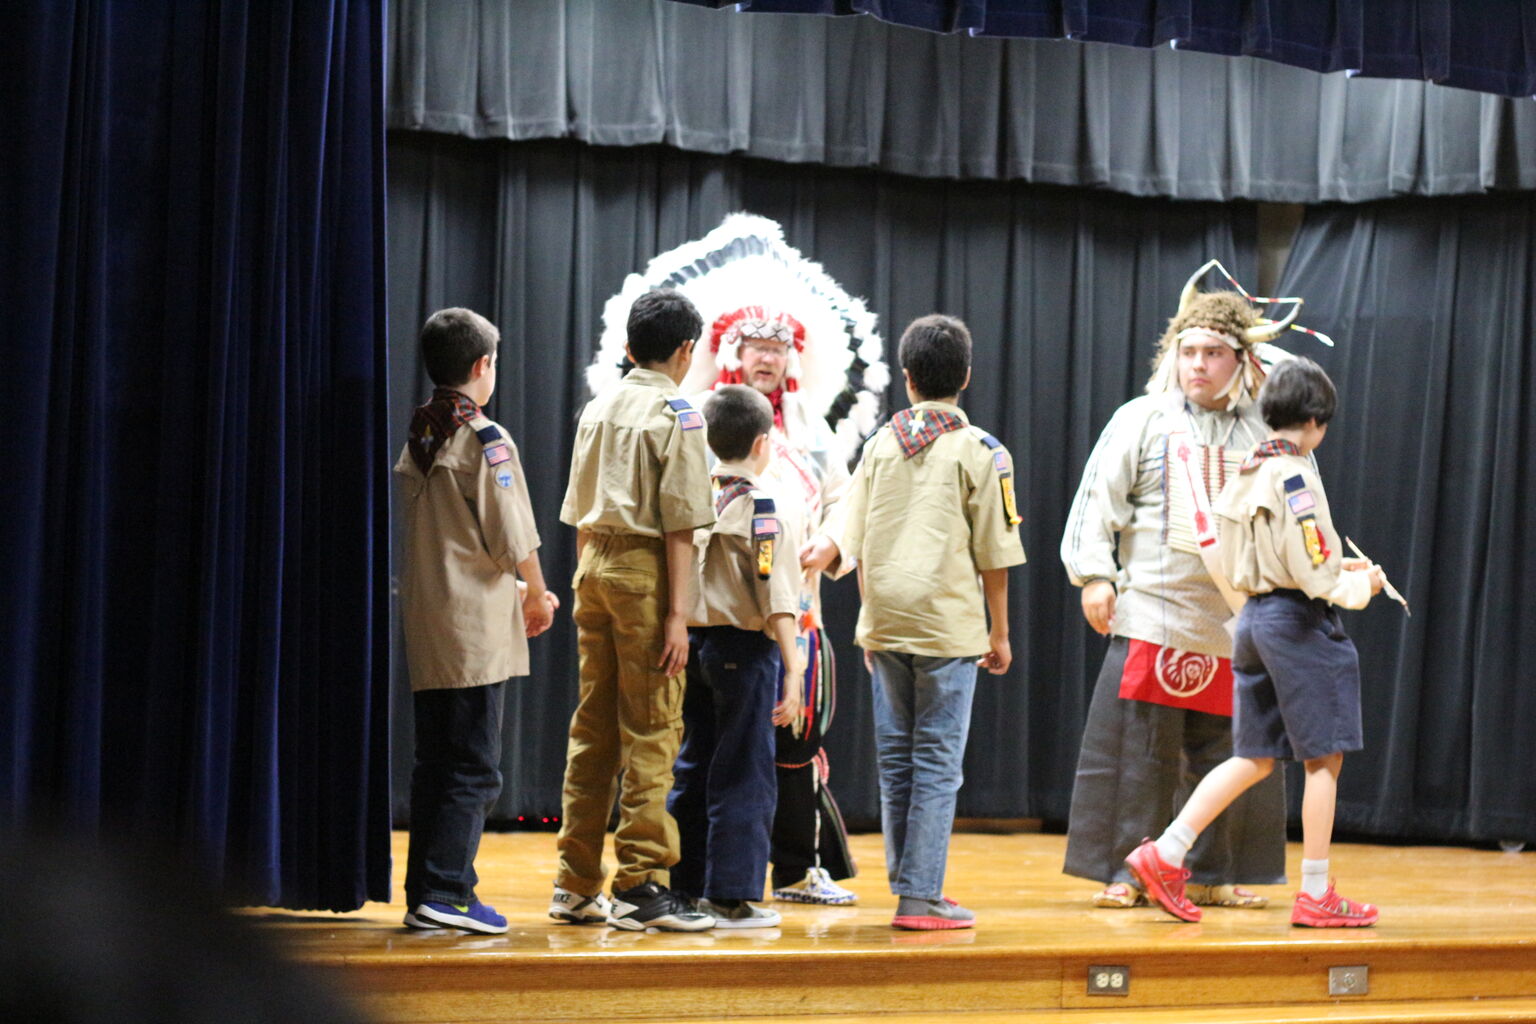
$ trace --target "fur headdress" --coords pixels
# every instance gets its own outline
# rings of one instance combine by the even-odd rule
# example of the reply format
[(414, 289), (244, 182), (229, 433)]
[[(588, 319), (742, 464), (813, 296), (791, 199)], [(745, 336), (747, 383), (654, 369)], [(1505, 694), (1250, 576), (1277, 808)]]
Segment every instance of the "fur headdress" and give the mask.
[(654, 257), (643, 272), (628, 275), (620, 292), (606, 302), (598, 351), (587, 371), (588, 385), (595, 395), (621, 380), (629, 308), (638, 296), (652, 287), (674, 287), (694, 302), (706, 327), (682, 390), (686, 393), (701, 391), (717, 383), (740, 381), (740, 343), (756, 339), (780, 341), (789, 345), (785, 390), (797, 392), (809, 410), (824, 416), (850, 453), (877, 424), (881, 396), (890, 379), (874, 316), (821, 269), (785, 243), (781, 227), (769, 218), (735, 212), (704, 237)]
[[(1298, 297), (1267, 298), (1251, 296), (1219, 262), (1213, 259), (1204, 264), (1186, 283), (1181, 293), (1179, 308), (1162, 336), (1146, 391), (1150, 394), (1178, 391), (1177, 351), (1184, 338), (1199, 333), (1224, 342), (1238, 354), (1238, 369), (1225, 391), (1229, 410), (1256, 398), (1269, 369), (1291, 354), (1269, 343), (1288, 329), (1310, 334), (1326, 345), (1334, 344), (1327, 336), (1294, 323), (1304, 300)], [(1232, 284), (1236, 291), (1198, 292), (1199, 281), (1214, 268)], [(1261, 316), (1260, 305), (1290, 304), (1289, 314), (1277, 321)]]

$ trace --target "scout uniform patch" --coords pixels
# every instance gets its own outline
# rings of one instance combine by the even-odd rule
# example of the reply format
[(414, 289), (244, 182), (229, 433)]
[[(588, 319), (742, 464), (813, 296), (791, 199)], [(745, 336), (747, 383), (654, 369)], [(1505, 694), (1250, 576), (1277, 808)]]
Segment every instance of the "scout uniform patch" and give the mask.
[(683, 430), (692, 430), (699, 429), (704, 426), (704, 421), (700, 413), (694, 409), (686, 399), (682, 398), (667, 399), (667, 403), (677, 415), (678, 423)]
[[(476, 429), (476, 437), (482, 444), (484, 456), (488, 464), (493, 467), (509, 462), (512, 457), (510, 448), (496, 426), (489, 425)], [(495, 472), (494, 477), (497, 484), (505, 490), (513, 486), (514, 476), (510, 467), (506, 466)]]
[(1306, 485), (1304, 477), (1299, 473), (1283, 480), (1287, 503), (1293, 515), (1297, 515), (1307, 552), (1314, 566), (1321, 566), (1331, 554), (1312, 510), (1316, 507), (1316, 500)]
[(1308, 553), (1314, 566), (1320, 566), (1325, 562), (1331, 553), (1313, 514), (1308, 514), (1301, 517), (1299, 521)]
[(758, 579), (769, 580), (773, 564), (774, 552), (774, 544), (779, 532), (779, 528), (774, 501), (771, 497), (759, 496), (755, 491), (753, 495), (754, 505), (752, 523), (752, 536), (755, 547), (757, 562), (756, 566)]
[(1012, 478), (1013, 474), (1008, 456), (1000, 441), (988, 433), (981, 432), (980, 439), (993, 453), (993, 466), (999, 477), (1005, 514), (1009, 527), (1016, 527), (1022, 520), (1017, 511), (1015, 495)]

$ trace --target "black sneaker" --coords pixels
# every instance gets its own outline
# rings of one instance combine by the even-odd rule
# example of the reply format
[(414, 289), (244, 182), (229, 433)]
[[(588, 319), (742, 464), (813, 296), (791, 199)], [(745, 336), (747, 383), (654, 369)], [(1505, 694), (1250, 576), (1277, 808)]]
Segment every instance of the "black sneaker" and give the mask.
[(696, 909), (688, 899), (653, 881), (621, 891), (614, 891), (612, 902), (607, 918), (607, 925), (623, 929), (640, 931), (650, 928), (668, 931), (700, 931), (715, 927), (715, 918)]

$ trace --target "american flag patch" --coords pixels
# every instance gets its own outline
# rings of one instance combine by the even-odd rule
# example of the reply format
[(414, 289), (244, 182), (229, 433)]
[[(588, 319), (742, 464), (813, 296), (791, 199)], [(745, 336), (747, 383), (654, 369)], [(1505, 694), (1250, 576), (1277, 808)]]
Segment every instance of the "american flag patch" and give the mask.
[(999, 473), (1006, 474), (1010, 472), (1007, 456), (1003, 451), (999, 450), (994, 452), (993, 460), (995, 468)]
[(1299, 515), (1315, 508), (1316, 504), (1314, 497), (1309, 490), (1303, 490), (1288, 495), (1287, 501), (1292, 514)]
[(679, 424), (683, 430), (691, 430), (698, 429), (704, 426), (704, 421), (700, 413), (692, 407), (686, 399), (681, 398), (667, 399), (667, 404), (673, 409), (677, 416)]
[(776, 536), (778, 532), (778, 525), (775, 517), (754, 517), (752, 521), (753, 536), (757, 538)]
[(485, 457), (489, 465), (494, 466), (512, 459), (510, 451), (505, 443), (498, 443), (484, 448)]

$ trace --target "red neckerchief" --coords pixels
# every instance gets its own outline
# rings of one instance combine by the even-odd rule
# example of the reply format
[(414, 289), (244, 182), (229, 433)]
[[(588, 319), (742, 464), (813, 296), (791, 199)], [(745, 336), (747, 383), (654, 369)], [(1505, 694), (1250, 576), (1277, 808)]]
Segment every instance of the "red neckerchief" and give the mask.
[(752, 483), (745, 478), (732, 475), (721, 475), (714, 478), (715, 485), (719, 488), (715, 500), (715, 512), (718, 517), (732, 501), (745, 494), (749, 494), (753, 488)]
[(909, 459), (946, 433), (963, 428), (967, 424), (959, 415), (932, 408), (920, 410), (909, 408), (896, 413), (890, 420), (904, 457)]
[(781, 431), (785, 429), (782, 403), (785, 389), (782, 385), (766, 395), (772, 407), (774, 423)]
[(408, 446), (413, 460), (423, 475), (429, 472), (438, 452), (461, 426), (468, 425), (480, 412), (480, 408), (471, 398), (451, 388), (435, 388), (430, 402), (415, 408), (409, 427)]
[(1259, 467), (1266, 459), (1283, 455), (1301, 456), (1301, 452), (1298, 446), (1291, 441), (1281, 438), (1267, 440), (1256, 446), (1253, 451), (1240, 467), (1240, 473), (1248, 473)]

